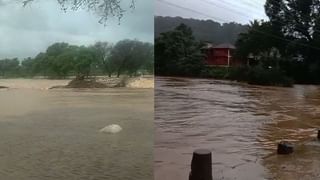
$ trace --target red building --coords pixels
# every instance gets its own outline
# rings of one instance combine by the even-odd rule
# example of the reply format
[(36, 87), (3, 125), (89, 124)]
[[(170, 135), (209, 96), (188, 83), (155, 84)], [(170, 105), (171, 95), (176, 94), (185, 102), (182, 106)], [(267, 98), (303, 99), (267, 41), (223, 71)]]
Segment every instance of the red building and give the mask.
[(210, 66), (223, 66), (228, 67), (234, 65), (238, 64), (237, 63), (233, 58), (232, 56), (234, 49), (235, 51), (235, 46), (225, 43), (227, 44), (221, 44), (216, 46), (212, 46), (214, 45), (208, 43), (206, 47), (204, 47), (205, 52), (207, 56), (206, 59), (207, 64)]

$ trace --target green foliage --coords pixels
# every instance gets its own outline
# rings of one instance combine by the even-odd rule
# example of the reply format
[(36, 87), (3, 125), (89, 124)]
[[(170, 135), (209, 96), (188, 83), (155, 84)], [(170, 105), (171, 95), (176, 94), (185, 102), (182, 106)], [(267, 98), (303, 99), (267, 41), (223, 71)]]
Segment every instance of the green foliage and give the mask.
[(169, 75), (192, 76), (196, 76), (200, 75), (203, 70), (204, 66), (204, 55), (200, 52), (201, 44), (195, 40), (193, 36), (191, 28), (190, 28), (183, 24), (181, 24), (172, 31), (164, 33), (159, 37), (155, 40), (155, 55), (156, 59), (155, 64), (156, 75)]
[(15, 59), (5, 59), (0, 61), (0, 76), (5, 77), (13, 77), (18, 76), (20, 72), (19, 71), (19, 65), (20, 63), (17, 58), (13, 58)]
[(264, 85), (281, 86), (289, 87), (292, 86), (293, 82), (293, 80), (285, 75), (280, 69), (274, 68), (264, 68), (261, 66), (254, 66), (256, 67), (249, 68), (249, 69), (245, 78), (246, 81), (250, 84)]
[[(266, 22), (262, 21), (254, 21), (250, 26), (248, 32), (240, 35), (236, 43), (237, 49), (237, 58), (247, 59), (249, 57), (256, 60), (257, 64), (266, 67), (271, 66), (286, 74), (298, 83), (307, 83), (320, 84), (320, 80), (319, 76), (320, 72), (320, 7), (320, 1), (316, 0), (281, 0), (277, 1), (273, 0), (267, 0), (265, 6), (266, 13), (270, 20)], [(269, 73), (270, 76), (278, 74), (272, 70), (257, 75), (255, 77), (252, 72), (252, 78), (264, 81), (262, 77)], [(277, 50), (277, 58), (271, 54)], [(277, 78), (271, 77), (269, 79), (275, 79)]]
[(122, 40), (117, 43), (113, 48), (111, 52), (110, 62), (110, 66), (115, 69), (117, 77), (118, 77), (123, 73), (130, 75), (128, 76), (136, 76), (139, 70), (143, 70), (152, 71), (149, 69), (151, 65), (152, 67), (153, 57), (153, 45), (149, 43), (145, 43), (140, 41), (134, 40)]
[(205, 68), (201, 73), (201, 77), (207, 78), (222, 79), (227, 79), (228, 75), (229, 68), (221, 67), (207, 67), (209, 68)]
[(93, 66), (97, 67), (101, 67), (101, 69), (103, 73), (107, 73), (109, 77), (114, 73), (114, 68), (112, 67), (111, 60), (110, 55), (111, 57), (111, 52), (113, 47), (112, 44), (111, 44), (107, 42), (97, 42), (91, 47), (94, 52), (96, 56), (96, 60)]
[(74, 66), (74, 71), (76, 72), (77, 76), (88, 76), (90, 75), (91, 65), (94, 63), (95, 59), (95, 55), (93, 50), (89, 48), (82, 46), (78, 48), (74, 57), (73, 68)]
[[(240, 34), (238, 39), (236, 43), (237, 50), (236, 53), (236, 57), (239, 58), (247, 58), (250, 54), (254, 56), (258, 55), (262, 52), (269, 51), (273, 48), (275, 48), (281, 51), (282, 53), (284, 42), (279, 39), (279, 38), (283, 38), (283, 36), (273, 29), (273, 28), (270, 22), (259, 21), (255, 20), (256, 21), (251, 22), (248, 32)], [(276, 37), (278, 38), (273, 38)]]
[(288, 87), (292, 86), (293, 82), (293, 80), (287, 76), (284, 72), (277, 68), (272, 68), (264, 67), (260, 65), (260, 66), (249, 67), (245, 66), (241, 67), (235, 67), (229, 68), (221, 67), (209, 68), (204, 72), (203, 77), (209, 78), (222, 79), (234, 80), (242, 82), (246, 82), (250, 84), (258, 85), (275, 86), (283, 86)]
[(112, 44), (105, 42), (99, 42), (92, 46), (76, 46), (65, 43), (55, 43), (48, 47), (45, 53), (39, 53), (36, 57), (24, 59), (21, 63), (18, 59), (8, 59), (0, 60), (0, 76), (5, 78), (8, 77), (23, 77), (42, 76), (50, 78), (65, 78), (68, 76), (75, 75), (78, 77), (85, 77), (93, 75), (106, 75), (111, 76), (116, 73), (118, 77), (119, 75), (126, 74), (131, 76), (135, 76), (139, 74), (138, 72), (149, 73), (153, 73), (153, 44), (142, 42), (135, 40), (124, 40), (119, 42), (114, 47)]

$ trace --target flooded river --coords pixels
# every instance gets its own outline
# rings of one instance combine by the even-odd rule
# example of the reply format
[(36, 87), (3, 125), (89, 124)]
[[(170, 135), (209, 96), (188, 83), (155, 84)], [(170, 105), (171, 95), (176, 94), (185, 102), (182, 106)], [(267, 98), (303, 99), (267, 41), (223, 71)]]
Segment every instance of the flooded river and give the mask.
[[(247, 180), (270, 179), (290, 180), (301, 179), (320, 179), (320, 141), (316, 140), (317, 130), (320, 126), (320, 86), (312, 86), (297, 85), (293, 88), (263, 87), (225, 81), (198, 79), (172, 78), (156, 78), (155, 121), (156, 132), (155, 137), (155, 180), (187, 180), (190, 170), (190, 165), (193, 149), (206, 148), (212, 151), (213, 178), (227, 180), (232, 179)], [(295, 147), (295, 152), (291, 155), (276, 155), (276, 149), (277, 143), (282, 140), (291, 141)]]
[[(153, 89), (145, 89), (116, 88), (112, 89), (84, 89), (80, 90), (72, 89), (62, 89), (48, 90), (50, 86), (67, 84), (67, 81), (37, 80), (15, 79), (17, 80), (0, 80), (0, 85), (11, 87), (0, 91), (0, 179), (7, 180), (132, 180), (149, 180), (153, 178), (153, 171), (152, 167), (153, 161), (152, 151), (153, 143)], [(123, 129), (120, 133), (111, 135), (98, 132), (100, 129), (111, 124), (119, 124)]]

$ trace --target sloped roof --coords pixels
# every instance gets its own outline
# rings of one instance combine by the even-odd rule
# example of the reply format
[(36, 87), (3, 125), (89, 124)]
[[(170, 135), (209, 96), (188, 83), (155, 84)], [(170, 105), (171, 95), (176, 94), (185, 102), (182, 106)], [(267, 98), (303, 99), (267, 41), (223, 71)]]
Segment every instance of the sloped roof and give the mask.
[(231, 49), (235, 49), (237, 48), (233, 45), (228, 43), (222, 43), (224, 44), (219, 44), (219, 45), (212, 47), (215, 49), (220, 49), (224, 48)]
[(201, 48), (205, 49), (209, 49), (214, 47), (214, 45), (210, 43), (205, 43), (204, 47)]

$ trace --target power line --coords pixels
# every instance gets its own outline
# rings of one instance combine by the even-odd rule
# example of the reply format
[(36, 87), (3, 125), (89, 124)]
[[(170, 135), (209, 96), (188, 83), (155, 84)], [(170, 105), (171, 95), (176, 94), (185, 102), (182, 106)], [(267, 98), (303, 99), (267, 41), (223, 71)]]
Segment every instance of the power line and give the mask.
[[(203, 16), (209, 18), (213, 18), (208, 15), (204, 13), (194, 10), (193, 9), (181, 6), (178, 5), (167, 1), (165, 0), (156, 0), (162, 3), (166, 4), (170, 6), (175, 7), (179, 9), (180, 9), (191, 12), (202, 15)], [(225, 20), (221, 18), (216, 17), (214, 20), (218, 21), (220, 23), (224, 23)]]
[[(156, 0), (160, 2), (176, 8), (191, 12), (195, 13), (200, 14), (203, 16), (210, 18), (216, 21), (219, 21), (225, 23), (223, 19), (215, 16), (209, 15), (205, 13), (200, 12), (189, 8), (178, 5), (174, 3), (169, 2), (165, 0)], [(254, 29), (250, 29), (253, 31), (257, 32), (261, 34), (268, 35), (266, 36), (272, 37), (279, 40), (285, 41), (299, 45), (306, 47), (312, 48), (318, 50), (320, 50), (320, 48), (318, 47), (308, 45), (300, 43), (283, 38), (272, 34), (261, 31)]]
[[(252, 18), (246, 14), (243, 13), (239, 11), (237, 11), (231, 8), (225, 6), (219, 5), (214, 2), (207, 0), (200, 0), (203, 1), (205, 3), (210, 4), (208, 5), (212, 5), (219, 8), (230, 9), (228, 10), (232, 11), (237, 14), (242, 15), (242, 16), (248, 18)], [(301, 28), (295, 27), (295, 28), (297, 30), (304, 31), (306, 30)], [(286, 25), (284, 22), (280, 21), (278, 22), (281, 23), (279, 24)], [(320, 33), (320, 31), (319, 31), (316, 29), (314, 29), (314, 31)]]
[(217, 4), (214, 2), (207, 0), (199, 0), (207, 4), (212, 5), (218, 8), (221, 8), (230, 10), (230, 11), (243, 16), (244, 17), (251, 18), (253, 17), (250, 17), (246, 14), (240, 11), (234, 9), (227, 6)]

